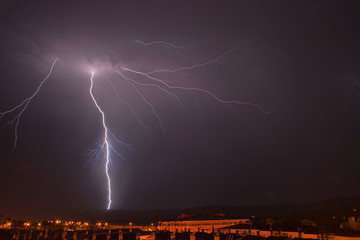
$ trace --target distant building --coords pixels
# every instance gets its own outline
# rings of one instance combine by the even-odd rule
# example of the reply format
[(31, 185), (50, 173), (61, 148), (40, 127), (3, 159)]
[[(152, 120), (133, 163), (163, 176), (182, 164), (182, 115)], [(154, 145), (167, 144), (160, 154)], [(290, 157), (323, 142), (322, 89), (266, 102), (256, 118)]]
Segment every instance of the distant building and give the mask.
[(164, 230), (172, 232), (214, 232), (221, 228), (228, 227), (233, 225), (246, 224), (250, 224), (250, 220), (248, 219), (206, 219), (196, 218), (194, 219), (183, 220), (171, 221), (162, 221), (158, 222), (158, 230)]
[(294, 224), (283, 224), (279, 226), (271, 227), (267, 225), (247, 224), (239, 224), (218, 229), (219, 232), (225, 234), (235, 234), (239, 236), (250, 236), (262, 238), (265, 238), (269, 240), (276, 239), (278, 240), (283, 239), (305, 239), (309, 240), (313, 239), (324, 240), (360, 240), (360, 231), (346, 231), (343, 229), (339, 228), (339, 226), (335, 225), (305, 227)]

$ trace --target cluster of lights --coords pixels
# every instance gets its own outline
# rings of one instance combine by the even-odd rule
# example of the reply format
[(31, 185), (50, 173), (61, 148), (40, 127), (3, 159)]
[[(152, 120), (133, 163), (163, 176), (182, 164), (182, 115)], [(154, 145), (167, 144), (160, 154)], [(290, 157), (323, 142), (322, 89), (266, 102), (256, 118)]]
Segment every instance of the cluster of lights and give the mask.
[(100, 222), (99, 222), (95, 224), (97, 225), (95, 226), (101, 227), (102, 225), (107, 226), (108, 226), (108, 224), (106, 221), (104, 224)]
[[(60, 224), (70, 227), (74, 227), (76, 226), (81, 228), (82, 227), (86, 227), (90, 226), (90, 223), (89, 222), (85, 222), (77, 221), (79, 222), (71, 221), (51, 220), (47, 221), (45, 221), (49, 224), (55, 224), (59, 225)], [(24, 222), (24, 227), (28, 228), (32, 226), (35, 227), (41, 228), (43, 224), (41, 223), (43, 222), (35, 222), (31, 223), (29, 220), (28, 222)], [(97, 226), (99, 228), (105, 228), (109, 226), (109, 223), (107, 222), (98, 222), (94, 225)], [(0, 226), (0, 228), (11, 228), (12, 224), (11, 222), (8, 222)], [(146, 230), (150, 231), (153, 231), (154, 223), (151, 223), (148, 229)], [(132, 224), (134, 223), (130, 222), (127, 224), (131, 227), (134, 225)]]
[(153, 230), (154, 223), (151, 223), (151, 227), (146, 230), (149, 231), (153, 231), (154, 229)]
[(78, 221), (80, 222), (69, 221), (66, 221), (65, 224), (67, 226), (71, 226), (78, 225), (80, 227), (85, 226), (89, 226), (89, 223), (87, 222), (81, 223), (83, 222)]
[[(59, 224), (63, 224), (67, 226), (72, 226), (76, 225), (79, 227), (88, 227), (90, 224), (87, 222), (80, 222), (68, 221), (54, 220), (50, 220), (46, 223), (61, 225)], [(23, 226), (27, 228), (27, 227), (36, 226), (40, 228), (42, 226), (42, 222), (34, 222), (32, 223), (29, 221), (23, 223)], [(6, 222), (8, 223), (2, 224), (1, 223), (0, 228), (11, 228), (12, 224), (11, 222)], [(109, 224), (107, 223), (103, 224), (106, 226)], [(101, 227), (101, 222), (100, 225)]]
[(9, 222), (7, 223), (2, 225), (3, 228), (10, 228), (11, 226), (11, 222)]

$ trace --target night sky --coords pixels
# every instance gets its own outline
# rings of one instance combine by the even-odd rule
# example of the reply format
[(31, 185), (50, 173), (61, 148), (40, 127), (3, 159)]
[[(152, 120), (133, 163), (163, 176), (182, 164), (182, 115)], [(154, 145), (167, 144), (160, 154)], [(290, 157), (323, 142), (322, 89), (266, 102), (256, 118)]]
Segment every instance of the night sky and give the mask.
[[(207, 205), (249, 205), (314, 201), (328, 198), (359, 195), (360, 169), (360, 54), (359, 7), (352, 1), (91, 1), (2, 1), (0, 12), (1, 37), (0, 42), (0, 112), (9, 110), (33, 94), (48, 72), (54, 60), (59, 58), (50, 77), (30, 104), (20, 119), (17, 150), (13, 151), (14, 125), (5, 126), (16, 114), (7, 115), (2, 118), (0, 132), (0, 190), (0, 214), (20, 218), (35, 216), (51, 216), (54, 211), (80, 209), (105, 209), (107, 202), (106, 178), (104, 172), (104, 159), (90, 160), (90, 149), (96, 148), (103, 136), (101, 117), (89, 95), (91, 70), (95, 69), (94, 94), (105, 113), (108, 126), (119, 139), (131, 145), (133, 149), (118, 148), (127, 160), (114, 156), (110, 173), (113, 186), (112, 209), (151, 209), (186, 208)], [(173, 90), (182, 103), (155, 87), (138, 87), (162, 118), (165, 128), (163, 133), (155, 116), (136, 91), (113, 70), (127, 68), (147, 72), (158, 69), (170, 69), (202, 63), (212, 60), (234, 47), (239, 47), (216, 62), (199, 68), (171, 73), (155, 73), (155, 77), (192, 87), (206, 89), (222, 99), (233, 100), (262, 105), (262, 109), (249, 105), (229, 104), (233, 109), (228, 108), (207, 94), (194, 91)], [(152, 130), (148, 136), (128, 107), (118, 99), (109, 82), (134, 109), (143, 123)], [(176, 45), (178, 49), (161, 44), (143, 45), (138, 42), (164, 41)], [(127, 72), (128, 76), (144, 83), (154, 83), (147, 79)]]

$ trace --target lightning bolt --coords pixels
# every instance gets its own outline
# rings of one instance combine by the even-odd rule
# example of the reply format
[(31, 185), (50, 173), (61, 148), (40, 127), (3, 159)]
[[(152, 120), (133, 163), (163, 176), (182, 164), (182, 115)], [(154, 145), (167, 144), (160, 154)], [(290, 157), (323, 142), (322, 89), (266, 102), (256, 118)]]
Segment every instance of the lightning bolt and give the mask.
[(113, 90), (117, 97), (121, 102), (127, 106), (132, 113), (139, 124), (140, 125), (142, 126), (146, 134), (150, 137), (151, 129), (142, 122), (139, 116), (135, 111), (131, 104), (124, 100), (120, 95), (113, 85), (109, 79), (108, 80), (108, 81)]
[[(258, 109), (263, 113), (269, 113), (270, 110), (263, 110), (270, 107), (267, 105), (255, 104), (251, 102), (232, 100), (222, 99), (212, 92), (202, 88), (190, 87), (185, 84), (181, 82), (182, 86), (176, 85), (172, 85), (176, 82), (174, 82), (167, 80), (152, 76), (153, 74), (158, 73), (171, 73), (188, 70), (192, 70), (212, 64), (217, 62), (223, 58), (227, 55), (235, 51), (241, 50), (246, 51), (246, 50), (239, 47), (235, 47), (230, 49), (217, 57), (208, 61), (201, 63), (196, 64), (189, 66), (185, 66), (173, 69), (161, 69), (155, 70), (148, 72), (143, 72), (128, 68), (124, 67), (122, 69), (123, 71), (132, 73), (136, 75), (139, 75), (151, 81), (155, 84), (146, 84), (149, 86), (154, 86), (156, 83), (162, 85), (168, 89), (175, 90), (183, 90), (191, 92), (199, 92), (208, 95), (218, 102), (222, 104), (226, 107), (230, 109), (237, 115), (240, 114), (230, 105), (246, 105), (254, 107)], [(116, 70), (126, 81), (135, 81), (125, 76), (121, 71)], [(157, 43), (163, 41), (159, 41), (146, 44), (139, 42), (144, 45), (149, 45)], [(141, 84), (144, 86), (145, 84)], [(156, 85), (160, 88), (160, 86)], [(177, 98), (179, 102), (180, 100)]]
[[(238, 114), (238, 113), (232, 106), (231, 108), (231, 104), (242, 105), (248, 105), (254, 107), (258, 109), (263, 113), (268, 113), (263, 109), (268, 107), (270, 107), (266, 105), (256, 104), (250, 102), (246, 102), (234, 100), (228, 100), (219, 98), (216, 94), (212, 92), (205, 89), (201, 88), (182, 86), (175, 86), (170, 84), (169, 81), (163, 80), (159, 78), (154, 77), (147, 73), (130, 69), (129, 68), (125, 68), (122, 70), (126, 71), (140, 75), (144, 77), (153, 82), (160, 84), (169, 89), (176, 90), (183, 90), (193, 92), (200, 92), (210, 96), (211, 97), (218, 102), (229, 108), (234, 111), (234, 113)], [(130, 83), (130, 80), (123, 74), (118, 71), (117, 72), (125, 79)], [(170, 71), (172, 70), (167, 70)]]
[(161, 41), (155, 41), (146, 43), (139, 40), (135, 41), (145, 46), (155, 45), (159, 45), (158, 46), (170, 49), (174, 51), (178, 54), (184, 57), (186, 57), (179, 51), (185, 49), (185, 47), (181, 44), (176, 45), (165, 41), (159, 40)]
[(181, 49), (185, 49), (184, 48), (181, 44), (177, 45), (164, 41), (163, 40), (150, 42), (146, 43), (139, 40), (135, 41), (145, 46), (156, 45), (166, 46), (167, 47), (177, 49), (177, 48)]
[(122, 76), (134, 89), (142, 98), (146, 104), (150, 107), (154, 115), (158, 120), (160, 126), (163, 132), (164, 134), (165, 132), (165, 128), (163, 124), (162, 117), (157, 112), (154, 107), (147, 99), (139, 90), (134, 84), (132, 80), (123, 75), (121, 72), (116, 70), (116, 72)]
[(105, 152), (105, 160), (106, 158), (105, 165), (105, 171), (107, 179), (108, 193), (108, 202), (107, 209), (110, 209), (111, 203), (111, 181), (109, 173), (110, 154), (109, 150), (110, 146), (108, 136), (108, 128), (106, 125), (105, 119), (105, 115), (104, 113), (98, 104), (93, 94), (93, 88), (94, 82), (93, 80), (94, 76), (94, 72), (92, 72), (91, 75), (91, 80), (90, 78), (91, 83), (89, 91), (91, 97), (95, 105), (100, 113), (102, 117), (102, 123), (104, 130), (104, 138), (101, 147)]
[(52, 64), (50, 69), (48, 73), (44, 79), (42, 81), (34, 93), (29, 97), (24, 100), (18, 105), (11, 109), (3, 112), (0, 112), (0, 119), (1, 119), (6, 115), (16, 111), (17, 109), (21, 109), (21, 111), (6, 125), (11, 125), (15, 123), (14, 132), (14, 143), (13, 148), (17, 150), (18, 132), (18, 128), (21, 116), (25, 111), (32, 100), (38, 93), (45, 82), (47, 81), (51, 74), (56, 63), (59, 59), (60, 58), (56, 58)]
[[(141, 97), (144, 103), (148, 106), (159, 123), (161, 129), (165, 134), (165, 128), (162, 118), (152, 102), (147, 98), (142, 89), (147, 87), (151, 88), (155, 88), (171, 97), (175, 98), (178, 103), (182, 106), (183, 105), (178, 96), (176, 95), (177, 91), (186, 91), (197, 97), (197, 94), (202, 94), (207, 96), (226, 107), (231, 109), (235, 114), (239, 115), (239, 111), (234, 108), (235, 105), (247, 105), (258, 109), (263, 113), (268, 113), (263, 110), (270, 106), (235, 100), (222, 99), (214, 93), (204, 88), (194, 87), (188, 86), (180, 81), (171, 81), (167, 79), (160, 78), (158, 75), (165, 73), (173, 73), (181, 71), (188, 71), (193, 70), (213, 64), (219, 61), (227, 55), (239, 50), (248, 51), (239, 47), (235, 47), (212, 59), (202, 63), (170, 69), (159, 69), (148, 72), (144, 72), (128, 68), (122, 68), (120, 69), (116, 66), (112, 69), (124, 79), (129, 86), (135, 90), (137, 94)], [(119, 140), (106, 124), (106, 117), (104, 112), (98, 103), (94, 95), (94, 79), (95, 73), (91, 71), (89, 94), (101, 117), (103, 132), (103, 139), (96, 149), (91, 151), (94, 157), (91, 160), (103, 157), (105, 158), (105, 171), (107, 183), (107, 209), (111, 209), (112, 197), (112, 191), (110, 173), (110, 169), (112, 165), (111, 155), (115, 154), (126, 161), (126, 159), (112, 144), (112, 142), (119, 144), (127, 148), (131, 148), (131, 146)], [(0, 113), (0, 119), (9, 114), (15, 113), (19, 111), (15, 116), (8, 124), (14, 125), (14, 149), (17, 148), (19, 122), (22, 115), (32, 100), (38, 93), (44, 84), (50, 77), (55, 65), (59, 59), (57, 57), (52, 64), (49, 72), (32, 95), (24, 100), (18, 105), (11, 109)], [(122, 98), (109, 80), (108, 80), (118, 99), (130, 109), (138, 123), (142, 126), (148, 135), (152, 130), (144, 124), (129, 102)], [(157, 45), (171, 49), (180, 54), (179, 50), (185, 49), (182, 45), (177, 46), (165, 41), (158, 41), (146, 43), (137, 40), (137, 42), (145, 46)], [(127, 77), (129, 75), (133, 76), (134, 78)]]
[[(148, 75), (161, 72), (171, 72), (171, 73), (184, 70), (189, 70), (194, 69), (199, 67), (203, 67), (216, 62), (218, 61), (227, 55), (237, 50), (238, 50), (242, 49), (240, 47), (236, 47), (227, 51), (214, 59), (208, 61), (203, 63), (196, 64), (186, 67), (181, 67), (174, 69), (160, 69), (145, 73)], [(125, 68), (124, 70), (126, 70)]]

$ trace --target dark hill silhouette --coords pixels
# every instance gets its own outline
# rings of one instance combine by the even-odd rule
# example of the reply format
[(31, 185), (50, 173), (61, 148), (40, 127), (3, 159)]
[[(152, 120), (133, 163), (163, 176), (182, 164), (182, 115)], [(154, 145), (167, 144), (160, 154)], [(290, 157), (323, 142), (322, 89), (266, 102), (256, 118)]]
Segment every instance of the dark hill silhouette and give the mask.
[(360, 196), (348, 197), (324, 200), (310, 203), (272, 204), (274, 205), (250, 206), (205, 206), (188, 209), (151, 210), (143, 211), (132, 211), (112, 210), (103, 215), (108, 220), (122, 222), (131, 220), (132, 221), (144, 223), (155, 222), (159, 220), (177, 220), (177, 216), (182, 213), (195, 214), (199, 216), (210, 213), (224, 213), (227, 218), (251, 218), (256, 221), (257, 220), (264, 219), (271, 217), (281, 218), (290, 221), (297, 221), (306, 218), (317, 219), (324, 223), (339, 223), (344, 221), (349, 217), (354, 215), (359, 217), (360, 205)]
[(186, 209), (141, 210), (84, 210), (60, 211), (59, 208), (55, 216), (64, 219), (83, 220), (95, 222), (100, 220), (115, 223), (125, 223), (134, 222), (134, 224), (143, 224), (158, 223), (156, 221), (177, 220), (177, 216), (182, 213), (189, 214), (195, 214), (199, 217), (212, 213), (224, 213), (227, 218), (250, 218), (254, 221), (260, 221), (270, 217), (283, 219), (287, 221), (297, 221), (306, 218), (319, 220), (323, 224), (337, 224), (346, 220), (351, 216), (360, 217), (360, 195), (353, 197), (347, 197), (330, 199), (308, 203), (300, 203), (278, 204), (255, 206), (205, 206)]

